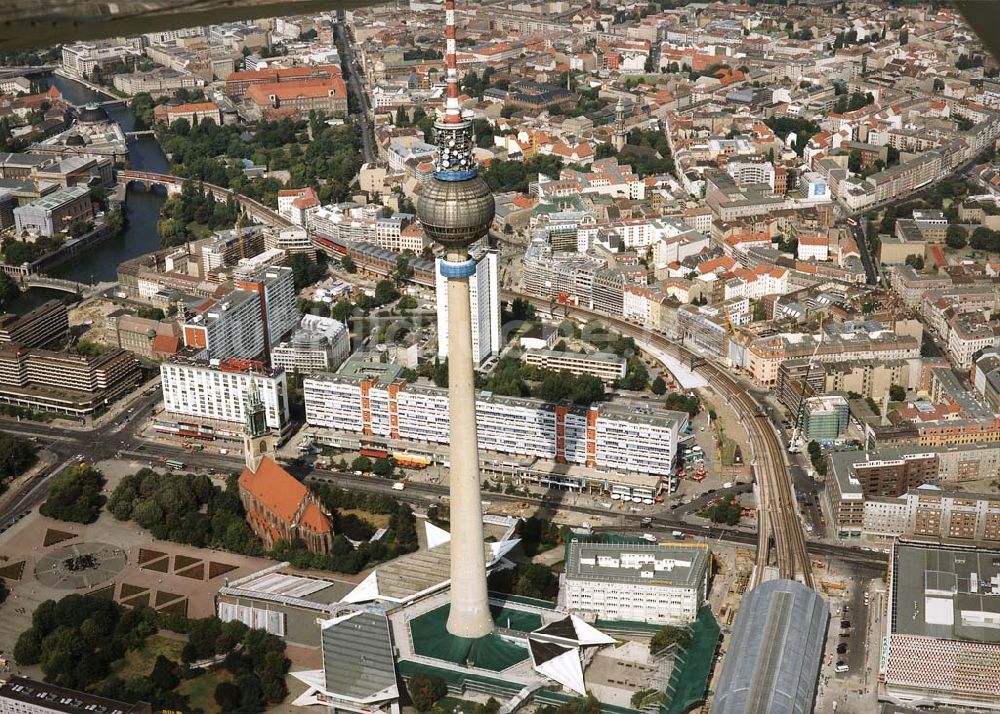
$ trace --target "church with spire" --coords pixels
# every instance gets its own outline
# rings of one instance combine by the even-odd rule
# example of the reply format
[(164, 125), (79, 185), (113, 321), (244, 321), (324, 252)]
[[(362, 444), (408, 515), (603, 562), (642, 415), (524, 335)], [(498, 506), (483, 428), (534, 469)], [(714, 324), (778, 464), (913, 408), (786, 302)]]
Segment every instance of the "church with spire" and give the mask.
[(243, 443), (245, 467), (238, 481), (240, 498), (246, 512), (247, 523), (269, 551), (279, 539), (289, 543), (300, 539), (311, 553), (330, 553), (334, 534), (329, 514), (310, 490), (275, 461), (275, 438), (267, 426), (265, 408), (255, 381), (252, 379), (243, 399), (244, 415), (244, 430)]

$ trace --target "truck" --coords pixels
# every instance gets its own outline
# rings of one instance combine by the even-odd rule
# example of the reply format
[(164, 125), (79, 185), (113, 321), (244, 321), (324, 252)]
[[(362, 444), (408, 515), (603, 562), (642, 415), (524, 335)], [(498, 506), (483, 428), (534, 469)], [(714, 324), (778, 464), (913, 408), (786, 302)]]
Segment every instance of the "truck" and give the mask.
[(396, 491), (400, 491), (404, 490), (405, 486), (405, 484), (398, 481), (393, 484), (391, 488)]
[(684, 533), (680, 531), (674, 530), (672, 533), (674, 539), (677, 540), (684, 540), (685, 536)]

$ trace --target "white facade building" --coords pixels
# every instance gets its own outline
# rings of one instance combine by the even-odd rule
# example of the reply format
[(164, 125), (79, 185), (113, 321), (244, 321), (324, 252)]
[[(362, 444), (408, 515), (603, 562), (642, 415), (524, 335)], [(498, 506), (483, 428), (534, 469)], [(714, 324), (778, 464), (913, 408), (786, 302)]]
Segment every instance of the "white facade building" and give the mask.
[(218, 359), (230, 358), (253, 359), (261, 356), (294, 328), (299, 320), (292, 269), (272, 266), (265, 269), (252, 278), (238, 283), (238, 288), (221, 300), (208, 299), (195, 310), (196, 314), (183, 324), (184, 343), (188, 347), (204, 350), (203, 357)]
[(775, 184), (775, 177), (774, 166), (769, 162), (743, 162), (737, 161), (728, 163), (726, 168), (727, 172), (739, 186), (766, 183), (773, 191)]
[[(634, 473), (670, 476), (676, 455), (678, 438), (688, 421), (685, 413), (663, 410), (644, 403), (597, 403), (589, 408), (555, 405), (538, 400), (480, 393), (476, 401), (479, 449)], [(340, 432), (358, 433), (418, 442), (446, 444), (450, 441), (447, 389), (430, 386), (411, 385), (394, 378), (388, 380), (361, 374), (317, 374), (304, 379), (304, 394), (307, 424)]]
[(337, 369), (350, 354), (350, 336), (344, 324), (332, 318), (308, 314), (303, 316), (299, 327), (293, 334), (290, 340), (282, 343), (271, 350), (271, 362), (273, 366), (296, 372), (331, 371)]
[[(472, 327), (472, 346), (474, 364), (481, 365), (492, 356), (499, 353), (502, 346), (500, 340), (500, 302), (496, 252), (485, 251), (477, 259), (476, 273), (469, 278)], [(441, 259), (436, 259), (436, 291), (438, 338), (438, 357), (444, 359), (448, 354), (448, 312), (447, 279), (441, 274), (440, 265)]]
[(693, 622), (707, 596), (710, 551), (706, 543), (632, 544), (585, 543), (576, 541), (569, 544), (562, 583), (565, 606), (571, 613), (615, 621), (636, 621), (659, 624), (681, 625)]
[(241, 425), (244, 420), (243, 397), (250, 384), (251, 378), (255, 381), (266, 409), (267, 426), (280, 434), (291, 425), (287, 393), (286, 375), (283, 369), (268, 370), (258, 363), (249, 371), (244, 361), (174, 359), (161, 364), (161, 379), (165, 412), (174, 417), (186, 417)]

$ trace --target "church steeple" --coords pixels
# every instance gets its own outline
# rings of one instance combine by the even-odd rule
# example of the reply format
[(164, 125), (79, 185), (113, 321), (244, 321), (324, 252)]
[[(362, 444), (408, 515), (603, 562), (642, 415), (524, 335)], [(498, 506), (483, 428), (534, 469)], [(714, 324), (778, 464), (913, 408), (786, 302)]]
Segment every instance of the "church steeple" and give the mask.
[(620, 97), (615, 108), (615, 116), (613, 138), (613, 145), (616, 151), (621, 151), (624, 147), (626, 143), (627, 135), (625, 128), (625, 120), (626, 108), (623, 100)]
[(273, 452), (274, 445), (272, 436), (266, 421), (266, 408), (262, 398), (256, 381), (251, 373), (249, 387), (243, 396), (244, 418), (244, 452), (246, 468), (255, 473), (263, 457)]

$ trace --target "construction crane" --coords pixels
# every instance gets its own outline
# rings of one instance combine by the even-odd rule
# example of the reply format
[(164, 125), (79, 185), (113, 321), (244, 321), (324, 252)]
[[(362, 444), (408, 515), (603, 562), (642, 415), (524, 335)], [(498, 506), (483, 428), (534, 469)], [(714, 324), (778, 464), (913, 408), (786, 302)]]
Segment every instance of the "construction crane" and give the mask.
[(806, 401), (806, 390), (810, 389), (809, 380), (819, 350), (822, 345), (824, 332), (823, 329), (823, 322), (821, 317), (819, 329), (819, 338), (807, 365), (805, 377), (802, 381), (802, 387), (798, 406), (794, 419), (792, 436), (789, 441), (788, 450), (791, 453), (799, 453), (803, 447), (803, 441), (801, 427)]

